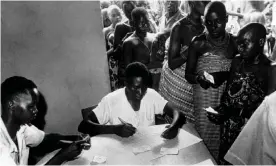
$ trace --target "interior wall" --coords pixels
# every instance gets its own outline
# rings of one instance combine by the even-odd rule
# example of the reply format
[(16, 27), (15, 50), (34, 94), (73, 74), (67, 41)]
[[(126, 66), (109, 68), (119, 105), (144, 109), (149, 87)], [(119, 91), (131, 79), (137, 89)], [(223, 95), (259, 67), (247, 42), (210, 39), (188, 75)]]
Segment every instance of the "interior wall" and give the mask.
[(46, 117), (46, 132), (60, 132), (66, 134), (73, 134), (77, 132), (77, 127), (81, 120), (81, 109), (98, 103), (102, 97), (110, 91), (107, 62), (102, 31), (100, 5), (98, 1), (46, 1), (42, 2), (36, 1), (22, 2), (2, 2), (1, 11), (1, 76), (1, 81), (11, 76), (18, 75), (26, 77), (34, 81), (38, 86), (47, 101), (48, 107), (48, 111)]

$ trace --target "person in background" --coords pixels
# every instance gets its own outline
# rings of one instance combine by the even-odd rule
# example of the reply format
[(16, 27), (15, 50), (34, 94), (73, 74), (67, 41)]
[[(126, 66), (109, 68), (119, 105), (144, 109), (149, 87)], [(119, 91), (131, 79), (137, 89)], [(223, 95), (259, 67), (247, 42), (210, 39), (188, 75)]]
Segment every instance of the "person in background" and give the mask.
[(257, 109), (253, 114), (229, 150), (224, 158), (230, 163), (234, 165), (276, 165), (276, 155), (275, 151), (276, 147), (276, 120), (275, 122), (276, 116), (276, 91), (265, 98), (261, 105)]
[(171, 30), (175, 22), (176, 22), (185, 16), (183, 14), (179, 9), (180, 1), (176, 0), (174, 1), (166, 1), (165, 4), (166, 10), (167, 10), (165, 14), (160, 18), (159, 31), (159, 32), (163, 32), (165, 31), (169, 33), (170, 33)]
[(220, 126), (214, 124), (208, 120), (207, 114), (204, 109), (209, 107), (216, 108), (220, 103), (221, 97), (226, 85), (226, 82), (231, 64), (232, 60), (237, 53), (237, 51), (233, 36), (226, 32), (225, 28), (228, 20), (228, 16), (226, 12), (226, 8), (222, 2), (215, 1), (209, 3), (206, 7), (204, 13), (204, 21), (207, 31), (201, 35), (194, 38), (191, 43), (188, 50), (188, 57), (186, 65), (186, 70), (185, 77), (188, 82), (193, 85), (193, 99), (194, 105), (195, 127), (201, 137), (209, 150), (215, 159), (218, 160), (220, 140)]
[(152, 49), (152, 43), (154, 39), (154, 34), (148, 33), (148, 30), (150, 26), (149, 21), (149, 17), (147, 12), (145, 8), (140, 7), (136, 7), (132, 12), (132, 18), (135, 29), (134, 33), (125, 40), (123, 44), (124, 65), (126, 66), (131, 63), (134, 62), (140, 62), (146, 65), (147, 67), (150, 62), (150, 58)]
[(115, 134), (121, 137), (127, 137), (131, 136), (136, 132), (136, 128), (139, 127), (155, 125), (155, 115), (160, 114), (167, 114), (173, 118), (173, 121), (163, 133), (162, 136), (167, 139), (172, 139), (176, 137), (179, 129), (185, 124), (185, 116), (174, 107), (171, 103), (167, 101), (159, 94), (155, 91), (147, 86), (149, 79), (149, 72), (146, 66), (139, 62), (135, 62), (128, 65), (125, 72), (127, 81), (126, 87), (117, 90), (104, 96), (98, 105), (88, 116), (87, 120), (82, 121), (79, 127), (79, 131), (85, 133), (89, 134), (92, 136), (102, 134)]
[(148, 0), (138, 0), (137, 3), (137, 7), (142, 7), (146, 9), (149, 16), (150, 30), (151, 30), (150, 33), (156, 33), (157, 31), (157, 26), (155, 22), (153, 16), (154, 18), (154, 14), (153, 11), (152, 11)]
[(168, 50), (168, 61), (165, 61), (162, 70), (160, 83), (159, 90), (161, 95), (167, 100), (171, 102), (176, 105), (178, 109), (182, 111), (186, 116), (188, 122), (194, 123), (193, 107), (193, 103), (192, 86), (186, 81), (185, 76), (185, 69), (188, 51), (188, 47), (193, 37), (194, 37), (203, 33), (204, 27), (201, 21), (201, 16), (203, 15), (205, 7), (208, 1), (189, 1), (190, 13), (185, 17), (180, 20), (173, 26), (171, 34), (170, 39)]
[(111, 22), (108, 16), (108, 9), (106, 8), (101, 10), (102, 23), (104, 28), (110, 26), (111, 24)]
[(115, 59), (113, 55), (109, 53), (109, 50), (112, 49), (114, 41), (114, 33), (116, 25), (122, 20), (122, 16), (120, 8), (116, 5), (112, 5), (107, 9), (108, 11), (108, 16), (111, 21), (111, 25), (103, 29), (103, 33), (105, 37), (107, 54), (108, 54), (108, 62), (110, 79), (110, 83), (111, 89), (112, 91), (116, 89), (118, 80), (117, 78), (118, 72), (118, 60)]
[(167, 13), (165, 14), (160, 18), (159, 31), (155, 36), (155, 38), (153, 42), (152, 52), (150, 70), (153, 76), (153, 85), (155, 90), (159, 92), (159, 87), (161, 75), (162, 68), (165, 57), (165, 48), (166, 42), (170, 36), (171, 30), (174, 24), (182, 18), (185, 16), (180, 12), (179, 7), (179, 1), (166, 1), (165, 4), (165, 8), (166, 6)]
[(110, 53), (117, 62), (115, 63), (118, 63), (118, 68), (117, 75), (113, 74), (113, 79), (116, 81), (115, 86), (112, 90), (112, 91), (122, 87), (124, 87), (124, 68), (125, 70), (123, 55), (123, 43), (125, 39), (133, 33), (134, 29), (132, 21), (131, 14), (132, 10), (136, 8), (136, 2), (134, 1), (123, 0), (121, 4), (122, 4), (122, 9), (127, 19), (126, 21), (122, 22), (117, 24), (115, 28), (114, 36), (113, 51), (111, 52)]
[(266, 29), (262, 24), (256, 23), (250, 23), (241, 29), (238, 34), (237, 43), (239, 55), (235, 57), (231, 65), (230, 73), (226, 88), (223, 94), (220, 105), (214, 108), (219, 114), (208, 113), (208, 116), (211, 121), (222, 126), (220, 149), (219, 156), (220, 164), (228, 164), (223, 158), (237, 137), (248, 120), (261, 103), (265, 96), (276, 90), (276, 79), (275, 74), (276, 68), (263, 52), (264, 52), (264, 44), (266, 40)]
[(108, 45), (107, 50), (109, 50), (112, 46), (114, 42), (114, 34), (115, 28), (117, 24), (118, 23), (122, 20), (122, 16), (120, 8), (116, 5), (111, 5), (107, 10), (108, 17), (111, 22), (111, 25), (103, 29), (103, 33), (105, 37), (106, 42)]
[[(0, 165), (28, 165), (29, 152), (30, 148), (35, 147), (37, 148), (37, 152), (46, 154), (57, 149), (62, 148), (57, 154), (46, 163), (46, 165), (59, 165), (66, 161), (71, 160), (78, 156), (81, 152), (86, 144), (90, 141), (90, 137), (77, 141), (80, 137), (76, 136), (65, 136), (57, 134), (46, 134), (31, 124), (32, 121), (36, 116), (38, 112), (36, 105), (38, 101), (38, 91), (36, 85), (30, 80), (23, 77), (14, 76), (5, 80), (1, 85), (1, 104), (0, 135)], [(65, 143), (60, 141), (65, 140), (73, 142), (74, 143)]]
[(100, 5), (101, 9), (103, 9), (108, 8), (111, 4), (109, 0), (100, 0)]

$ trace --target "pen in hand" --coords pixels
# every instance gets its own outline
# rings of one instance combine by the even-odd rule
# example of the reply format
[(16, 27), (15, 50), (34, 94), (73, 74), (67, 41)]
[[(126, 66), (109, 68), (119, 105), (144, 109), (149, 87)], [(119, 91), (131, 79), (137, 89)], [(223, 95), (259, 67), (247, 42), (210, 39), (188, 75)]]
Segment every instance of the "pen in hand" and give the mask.
[(119, 117), (117, 118), (121, 121), (120, 122), (126, 125), (128, 125), (128, 123)]
[(123, 120), (122, 118), (118, 117), (118, 118), (122, 124), (130, 126), (134, 128), (135, 128), (136, 131), (136, 128), (131, 124)]

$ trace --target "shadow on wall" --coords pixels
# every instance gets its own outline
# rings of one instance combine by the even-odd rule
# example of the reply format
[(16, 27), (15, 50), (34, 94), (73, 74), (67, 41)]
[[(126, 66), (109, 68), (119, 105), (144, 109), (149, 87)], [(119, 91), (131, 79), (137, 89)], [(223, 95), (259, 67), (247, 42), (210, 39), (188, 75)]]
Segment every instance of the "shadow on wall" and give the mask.
[(47, 113), (48, 108), (47, 103), (44, 96), (40, 91), (39, 93), (39, 101), (37, 105), (38, 113), (36, 119), (33, 120), (32, 123), (34, 125), (39, 129), (42, 130), (44, 130), (46, 123), (45, 117)]

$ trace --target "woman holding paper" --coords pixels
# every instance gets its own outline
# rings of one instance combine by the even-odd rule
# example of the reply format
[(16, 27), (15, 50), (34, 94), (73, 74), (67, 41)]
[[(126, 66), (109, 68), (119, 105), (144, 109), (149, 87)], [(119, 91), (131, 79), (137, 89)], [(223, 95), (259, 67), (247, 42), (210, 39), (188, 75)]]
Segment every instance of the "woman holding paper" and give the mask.
[(209, 119), (216, 124), (222, 124), (221, 139), (219, 159), (220, 159), (220, 164), (229, 164), (224, 160), (224, 156), (227, 152), (235, 140), (250, 117), (263, 100), (265, 96), (274, 91), (276, 86), (275, 75), (276, 67), (263, 53), (266, 36), (266, 29), (262, 24), (256, 23), (250, 23), (241, 29), (238, 34), (238, 38), (237, 42), (238, 48), (240, 54), (236, 57), (234, 59), (231, 65), (230, 76), (227, 82), (227, 86), (222, 98), (220, 106), (214, 109), (219, 113), (217, 114), (207, 112)]
[(219, 105), (221, 96), (226, 84), (225, 83), (231, 63), (232, 59), (236, 53), (236, 49), (232, 35), (226, 32), (225, 28), (228, 18), (224, 4), (220, 2), (211, 2), (205, 7), (204, 18), (204, 23), (208, 31), (194, 38), (190, 44), (186, 68), (186, 78), (189, 83), (193, 84), (193, 97), (194, 105), (195, 127), (209, 150), (215, 159), (218, 159), (219, 146), (220, 142), (220, 126), (213, 124), (208, 120), (206, 111), (203, 109), (209, 107), (215, 108)]

